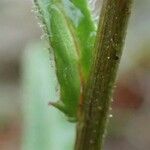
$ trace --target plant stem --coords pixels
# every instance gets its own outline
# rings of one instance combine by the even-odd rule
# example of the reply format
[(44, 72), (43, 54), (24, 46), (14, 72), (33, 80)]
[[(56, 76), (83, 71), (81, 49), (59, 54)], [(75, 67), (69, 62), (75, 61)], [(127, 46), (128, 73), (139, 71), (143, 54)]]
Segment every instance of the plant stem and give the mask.
[(103, 145), (104, 138), (107, 124), (109, 116), (109, 112), (111, 103), (112, 93), (115, 81), (116, 75), (122, 52), (128, 22), (130, 14), (131, 6), (133, 0), (104, 0), (99, 24), (98, 29), (96, 42), (95, 47), (95, 53), (93, 65), (90, 76), (84, 91), (83, 92), (83, 96), (84, 100), (82, 108), (81, 113), (77, 127), (77, 137), (76, 139), (75, 150), (101, 150)]

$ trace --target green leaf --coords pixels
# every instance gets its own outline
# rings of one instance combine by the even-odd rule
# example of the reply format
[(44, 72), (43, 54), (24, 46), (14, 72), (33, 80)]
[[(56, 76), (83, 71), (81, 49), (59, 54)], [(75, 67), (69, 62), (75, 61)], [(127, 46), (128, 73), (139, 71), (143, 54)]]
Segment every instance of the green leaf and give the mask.
[[(93, 21), (91, 13), (87, 3), (87, 0), (63, 0), (64, 6), (65, 7), (67, 12), (66, 14), (72, 14), (71, 17), (70, 17), (74, 24), (75, 29), (77, 36), (78, 42), (80, 48), (81, 54), (81, 62), (83, 74), (83, 79), (84, 79), (86, 83), (86, 81), (88, 78), (91, 66), (92, 59), (93, 53), (93, 49), (96, 33), (96, 27), (94, 21)], [(72, 9), (72, 7), (74, 7), (77, 9)], [(75, 16), (77, 18), (79, 19), (75, 19)], [(79, 21), (77, 22), (76, 20), (77, 20)], [(68, 2), (68, 6), (67, 4)]]
[(45, 0), (35, 0), (35, 4), (38, 11), (40, 15), (41, 20), (44, 26), (44, 30), (46, 34), (48, 34), (49, 39), (49, 43), (53, 50), (56, 69), (56, 72), (60, 87), (60, 100), (56, 103), (50, 103), (62, 111), (72, 120), (72, 118), (77, 119), (78, 109), (79, 103), (82, 96), (81, 90), (84, 85), (87, 81), (91, 66), (92, 57), (93, 51), (92, 53), (94, 43), (95, 35), (95, 27), (93, 22), (91, 16), (86, 0), (49, 0), (51, 1)]

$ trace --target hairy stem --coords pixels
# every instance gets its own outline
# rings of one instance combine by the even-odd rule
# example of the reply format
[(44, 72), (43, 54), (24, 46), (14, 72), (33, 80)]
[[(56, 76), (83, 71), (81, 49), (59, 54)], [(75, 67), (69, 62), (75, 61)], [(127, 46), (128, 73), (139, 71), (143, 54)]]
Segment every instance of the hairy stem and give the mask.
[(131, 6), (133, 0), (104, 0), (98, 29), (96, 42), (95, 47), (95, 53), (93, 65), (89, 79), (87, 85), (84, 90), (83, 95), (84, 102), (82, 107), (81, 114), (77, 127), (77, 135), (75, 147), (75, 150), (100, 150), (102, 149), (107, 123), (109, 116), (109, 112), (114, 84), (122, 52), (128, 22), (130, 14)]

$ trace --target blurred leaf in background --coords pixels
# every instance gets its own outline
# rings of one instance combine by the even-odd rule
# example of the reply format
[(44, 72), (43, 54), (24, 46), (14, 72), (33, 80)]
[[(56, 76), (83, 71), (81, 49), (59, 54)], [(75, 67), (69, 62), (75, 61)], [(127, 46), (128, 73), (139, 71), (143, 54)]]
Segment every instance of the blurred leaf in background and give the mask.
[(56, 150), (68, 150), (72, 149), (75, 128), (74, 124), (69, 123), (62, 117), (62, 113), (53, 108), (48, 106), (48, 102), (51, 101), (57, 100), (59, 95), (56, 91), (57, 86), (57, 80), (55, 74), (55, 69), (53, 65), (51, 65), (49, 57), (50, 57), (48, 51), (45, 47), (45, 44), (32, 44), (26, 48), (25, 52), (23, 56), (23, 67), (22, 65), (23, 73), (23, 89), (24, 93), (23, 112), (24, 121), (23, 126), (23, 145), (22, 150), (49, 150), (47, 149)]

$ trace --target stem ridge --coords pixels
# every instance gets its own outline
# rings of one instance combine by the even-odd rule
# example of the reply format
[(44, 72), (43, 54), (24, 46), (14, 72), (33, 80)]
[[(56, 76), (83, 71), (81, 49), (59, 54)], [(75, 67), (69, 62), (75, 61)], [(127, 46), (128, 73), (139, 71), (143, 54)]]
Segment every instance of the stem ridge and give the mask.
[(104, 138), (106, 134), (106, 129), (109, 118), (109, 112), (110, 108), (113, 89), (120, 60), (125, 39), (126, 31), (131, 9), (131, 5), (133, 0), (104, 0), (103, 3), (100, 20), (97, 35), (95, 46), (95, 53), (94, 60), (90, 76), (85, 89), (83, 92), (84, 104), (83, 102), (82, 116), (79, 121), (77, 127), (77, 135), (76, 139), (75, 150), (101, 150), (103, 145)]

